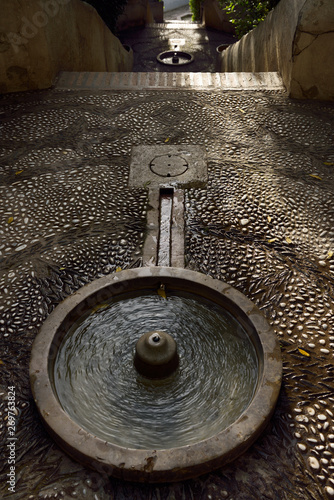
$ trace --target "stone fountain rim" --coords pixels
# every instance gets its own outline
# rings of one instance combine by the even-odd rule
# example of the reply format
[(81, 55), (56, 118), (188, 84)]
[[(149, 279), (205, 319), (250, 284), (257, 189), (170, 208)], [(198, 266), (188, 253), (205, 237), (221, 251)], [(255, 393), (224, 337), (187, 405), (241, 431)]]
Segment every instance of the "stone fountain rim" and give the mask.
[[(195, 57), (191, 54), (187, 52), (178, 50), (167, 50), (162, 52), (157, 55), (157, 61), (162, 64), (175, 67), (176, 66), (182, 66), (187, 65), (193, 62)], [(173, 56), (174, 54), (188, 58), (187, 60), (183, 62), (173, 63), (165, 61), (164, 58), (165, 57), (167, 58)]]
[[(197, 272), (185, 269), (166, 267), (146, 267), (121, 271), (96, 280), (80, 289), (60, 303), (44, 322), (33, 344), (30, 362), (30, 380), (34, 399), (44, 424), (55, 441), (70, 455), (76, 460), (100, 472), (130, 481), (153, 482), (180, 481), (209, 472), (230, 462), (244, 452), (258, 437), (264, 429), (272, 416), (279, 395), (282, 378), (282, 363), (279, 342), (273, 330), (258, 308), (244, 295), (226, 283)], [(259, 380), (253, 399), (248, 407), (233, 424), (211, 437), (190, 445), (168, 449), (149, 450), (125, 448), (105, 441), (84, 430), (64, 412), (55, 393), (51, 374), (50, 365), (57, 352), (56, 342), (60, 343), (62, 336), (73, 321), (73, 314), (80, 315), (89, 308), (110, 298), (111, 294), (119, 295), (129, 291), (158, 286), (161, 282), (172, 285), (173, 289), (187, 290), (196, 295), (223, 302), (226, 308), (238, 313), (241, 321), (249, 323), (250, 336), (257, 350), (259, 361)]]

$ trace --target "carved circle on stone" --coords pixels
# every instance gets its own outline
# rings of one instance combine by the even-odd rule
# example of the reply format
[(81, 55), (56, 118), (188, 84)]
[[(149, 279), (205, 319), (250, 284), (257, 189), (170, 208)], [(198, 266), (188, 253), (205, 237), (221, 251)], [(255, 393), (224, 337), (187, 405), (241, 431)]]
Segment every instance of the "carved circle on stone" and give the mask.
[(162, 177), (175, 177), (179, 176), (183, 174), (188, 170), (189, 166), (187, 161), (182, 156), (178, 155), (168, 154), (157, 156), (150, 162), (150, 168), (153, 173)]

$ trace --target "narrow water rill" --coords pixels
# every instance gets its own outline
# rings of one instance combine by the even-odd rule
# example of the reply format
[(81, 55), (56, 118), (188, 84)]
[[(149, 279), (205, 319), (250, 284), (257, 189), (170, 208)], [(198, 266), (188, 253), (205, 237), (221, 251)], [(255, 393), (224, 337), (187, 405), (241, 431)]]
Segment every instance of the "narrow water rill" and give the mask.
[(159, 237), (157, 262), (159, 266), (171, 266), (171, 239), (172, 221), (173, 199), (173, 194), (174, 192), (172, 188), (166, 188), (160, 190), (160, 218)]

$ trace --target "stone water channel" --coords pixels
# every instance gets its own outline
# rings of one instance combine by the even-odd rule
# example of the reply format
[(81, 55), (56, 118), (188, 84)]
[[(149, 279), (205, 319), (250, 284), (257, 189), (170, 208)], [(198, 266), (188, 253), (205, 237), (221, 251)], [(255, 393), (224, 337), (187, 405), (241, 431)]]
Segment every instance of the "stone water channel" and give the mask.
[[(209, 499), (250, 500), (266, 499), (317, 500), (334, 498), (334, 303), (334, 104), (292, 101), (282, 91), (114, 90), (54, 90), (13, 95), (0, 98), (1, 139), (0, 153), (1, 273), (0, 283), (1, 401), (1, 498), (22, 499), (72, 498), (89, 499)], [(99, 277), (119, 270), (143, 265), (150, 219), (155, 212), (149, 180), (137, 186), (129, 185), (130, 166), (138, 147), (180, 147), (186, 145), (204, 150), (208, 176), (205, 186), (191, 181), (182, 188), (184, 198), (184, 266), (230, 283), (258, 305), (273, 326), (280, 340), (284, 365), (282, 390), (274, 416), (265, 432), (247, 452), (227, 467), (199, 478), (175, 484), (147, 485), (125, 483), (87, 469), (73, 461), (58, 448), (43, 428), (30, 392), (28, 367), (31, 345), (43, 321), (59, 302), (83, 285)], [(8, 491), (8, 388), (15, 387), (15, 438), (16, 481), (15, 494)]]

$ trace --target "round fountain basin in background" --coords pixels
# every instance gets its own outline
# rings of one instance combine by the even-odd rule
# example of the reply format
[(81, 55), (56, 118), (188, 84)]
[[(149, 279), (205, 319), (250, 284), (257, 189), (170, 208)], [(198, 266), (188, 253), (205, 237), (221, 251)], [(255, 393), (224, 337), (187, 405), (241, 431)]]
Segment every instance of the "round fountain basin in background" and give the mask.
[[(152, 267), (124, 271), (99, 279), (84, 287), (61, 303), (46, 320), (33, 344), (30, 366), (30, 376), (33, 395), (44, 424), (57, 443), (76, 460), (101, 472), (127, 480), (154, 482), (177, 481), (203, 474), (232, 461), (249, 447), (265, 428), (273, 412), (280, 391), (282, 368), (280, 348), (275, 333), (255, 305), (239, 292), (225, 283), (193, 271), (172, 268)], [(172, 420), (177, 414), (170, 416), (167, 403), (166, 431), (172, 436), (178, 432), (180, 437), (173, 438), (157, 433), (156, 438), (147, 432), (149, 439), (138, 444), (136, 435), (131, 442), (132, 414), (142, 411), (140, 396), (133, 399), (126, 417), (112, 428), (110, 437), (105, 425), (93, 427), (97, 416), (86, 422), (85, 418), (98, 398), (108, 400), (108, 393), (99, 392), (99, 384), (90, 392), (82, 420), (75, 403), (67, 409), (66, 396), (71, 401), (75, 396), (68, 396), (69, 387), (74, 386), (77, 374), (63, 387), (64, 374), (73, 370), (72, 361), (65, 361), (72, 339), (71, 335), (81, 337), (87, 329), (83, 322), (96, 316), (95, 312), (106, 309), (106, 304), (125, 304), (130, 297), (129, 312), (132, 308), (131, 297), (158, 297), (161, 302), (153, 305), (156, 309), (148, 329), (157, 329), (159, 315), (163, 330), (172, 329), (176, 320), (170, 321), (168, 316), (173, 314), (169, 297), (176, 297), (176, 306), (181, 297), (191, 297), (212, 316), (224, 310), (237, 326), (237, 333), (231, 333), (231, 337), (251, 346), (249, 357), (239, 363), (248, 363), (247, 359), (253, 359), (253, 381), (246, 399), (230, 420), (214, 420), (212, 407), (219, 416), (223, 407), (229, 404), (217, 391), (222, 383), (218, 376), (228, 377), (229, 368), (223, 373), (225, 350), (220, 348), (220, 338), (229, 333), (216, 330), (208, 341), (209, 350), (222, 356), (210, 375), (218, 377), (217, 389), (204, 405), (198, 429), (188, 439)], [(169, 391), (169, 386), (178, 385), (187, 392), (188, 383), (183, 381), (196, 379), (196, 371), (187, 379), (188, 367), (186, 350), (183, 346), (182, 331), (170, 331), (176, 338), (180, 355), (180, 366), (168, 379), (143, 383), (132, 364), (131, 354), (140, 333), (140, 326), (134, 324), (134, 334), (130, 331), (124, 339), (124, 346), (117, 351), (120, 340), (110, 331), (108, 342), (119, 367), (117, 371), (103, 356), (97, 356), (97, 365), (90, 365), (96, 347), (92, 343), (95, 331), (94, 323), (89, 343), (92, 347), (92, 355), (88, 354), (86, 362), (81, 360), (80, 347), (74, 346), (73, 362), (82, 362), (85, 369), (83, 377), (87, 377), (102, 365), (101, 379), (106, 378), (108, 391), (115, 391), (115, 403), (119, 398), (116, 391), (116, 374), (129, 372), (135, 392), (138, 384), (151, 394)], [(189, 351), (196, 342), (196, 316), (190, 332), (184, 332)], [(148, 408), (148, 420), (144, 426), (149, 427), (151, 414), (154, 425), (161, 416), (154, 413), (161, 403), (159, 399), (159, 403)], [(167, 299), (159, 297), (157, 293), (163, 283)], [(203, 374), (198, 370), (199, 385), (205, 385)], [(110, 420), (117, 417), (112, 413), (113, 401), (110, 407)], [(204, 420), (208, 420), (211, 426), (206, 430)], [(189, 415), (196, 414), (195, 404)], [(207, 380), (207, 387), (211, 387), (213, 382)], [(150, 322), (149, 312), (144, 322)], [(76, 324), (81, 331), (76, 335)], [(79, 393), (78, 402), (84, 399)], [(125, 332), (130, 328), (125, 323)], [(85, 338), (81, 345), (88, 344)], [(122, 317), (117, 320), (121, 326)], [(105, 335), (102, 330), (102, 343)], [(124, 360), (120, 357), (124, 351)]]
[(162, 64), (170, 66), (181, 66), (186, 65), (192, 63), (194, 60), (194, 56), (186, 52), (169, 50), (170, 51), (165, 51), (161, 53), (157, 56), (157, 61)]

